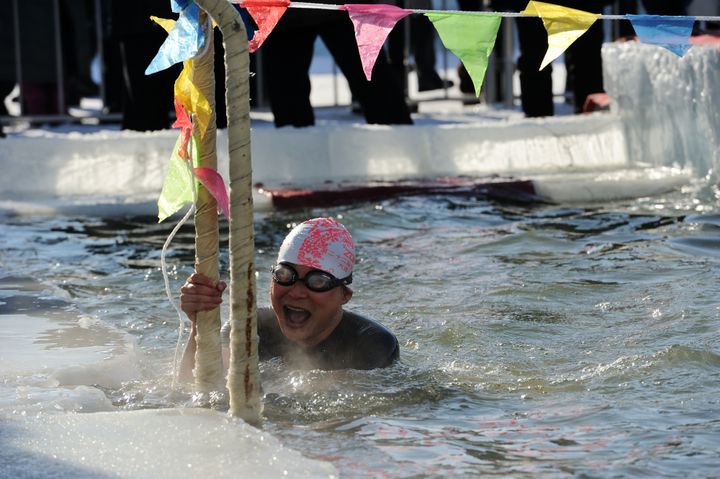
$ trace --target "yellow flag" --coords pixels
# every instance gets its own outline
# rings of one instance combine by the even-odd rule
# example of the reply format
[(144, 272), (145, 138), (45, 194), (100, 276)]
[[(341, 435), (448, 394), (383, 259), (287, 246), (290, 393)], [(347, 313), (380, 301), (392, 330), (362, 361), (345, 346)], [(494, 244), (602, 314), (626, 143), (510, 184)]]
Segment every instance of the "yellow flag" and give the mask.
[(568, 47), (587, 31), (601, 15), (565, 7), (531, 0), (526, 8), (522, 13), (537, 15), (541, 18), (548, 34), (548, 49), (540, 67), (540, 71), (562, 54)]
[[(202, 93), (200, 92), (192, 81), (193, 73), (193, 67), (192, 60), (186, 60), (182, 71), (175, 83), (174, 90), (174, 95), (178, 99), (188, 112), (196, 115), (196, 119), (198, 123), (198, 131), (202, 138), (205, 133), (209, 122), (211, 111), (209, 103)], [(176, 20), (168, 19), (164, 19), (154, 16), (149, 17), (168, 32), (173, 28)]]
[(165, 31), (169, 33), (172, 29), (175, 24), (175, 20), (169, 19), (164, 19), (159, 17), (153, 16), (151, 16), (150, 19), (162, 27)]
[(192, 60), (188, 60), (184, 62), (184, 68), (175, 82), (174, 91), (175, 96), (190, 114), (194, 112), (200, 136), (204, 136), (210, 121), (211, 109), (208, 100), (198, 89), (192, 80), (193, 74), (193, 67)]

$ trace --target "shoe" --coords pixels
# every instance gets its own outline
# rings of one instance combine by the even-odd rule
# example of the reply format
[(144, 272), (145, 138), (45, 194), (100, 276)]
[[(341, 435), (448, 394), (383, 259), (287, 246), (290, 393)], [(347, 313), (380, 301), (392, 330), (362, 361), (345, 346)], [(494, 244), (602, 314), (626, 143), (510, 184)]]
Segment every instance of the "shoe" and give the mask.
[(442, 79), (437, 75), (428, 80), (422, 79), (418, 79), (418, 90), (419, 92), (450, 88), (454, 85), (453, 81), (445, 79)]
[(474, 85), (471, 78), (462, 64), (459, 64), (457, 69), (458, 73), (458, 77), (460, 78), (460, 83), (459, 88), (462, 93), (470, 93), (474, 94), (475, 90)]

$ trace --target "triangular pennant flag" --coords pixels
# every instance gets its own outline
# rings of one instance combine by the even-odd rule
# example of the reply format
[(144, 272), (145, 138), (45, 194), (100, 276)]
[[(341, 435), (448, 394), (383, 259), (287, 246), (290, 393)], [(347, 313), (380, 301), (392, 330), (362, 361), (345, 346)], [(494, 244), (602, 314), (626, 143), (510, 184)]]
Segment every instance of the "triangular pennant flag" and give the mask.
[(192, 130), (193, 126), (185, 108), (184, 108), (179, 100), (175, 97), (174, 104), (176, 115), (176, 120), (172, 125), (173, 128), (181, 128), (180, 147), (177, 154), (183, 159), (188, 159), (189, 157), (187, 150), (189, 141), (192, 134)]
[(339, 10), (347, 10), (350, 18), (354, 25), (355, 35), (365, 76), (370, 81), (373, 68), (380, 51), (388, 35), (398, 21), (413, 12), (392, 5), (382, 4), (344, 4)]
[(522, 13), (537, 15), (541, 18), (548, 34), (548, 49), (540, 67), (540, 71), (557, 58), (574, 42), (587, 31), (601, 15), (560, 6), (531, 0), (526, 8)]
[(432, 21), (445, 47), (454, 53), (464, 65), (474, 84), (476, 96), (479, 96), (491, 52), (494, 46), (501, 20), (500, 15), (474, 15), (451, 13), (426, 13), (425, 15)]
[(193, 64), (191, 60), (185, 62), (184, 67), (177, 79), (174, 86), (174, 94), (176, 98), (188, 112), (196, 114), (197, 130), (202, 138), (204, 136), (208, 126), (212, 112), (208, 100), (198, 89), (192, 81), (192, 76)]
[(198, 168), (194, 168), (194, 173), (197, 178), (216, 200), (219, 209), (229, 221), (230, 218), (229, 209), (229, 202), (227, 189), (224, 181), (221, 175), (214, 169), (205, 167)]
[(176, 22), (175, 20), (171, 19), (164, 19), (159, 17), (153, 16), (150, 17), (151, 20), (159, 25), (169, 34)]
[[(160, 196), (157, 201), (158, 207), (158, 222), (162, 222), (182, 208), (185, 204), (192, 203), (194, 199), (193, 190), (193, 176), (189, 167), (189, 163), (185, 160), (181, 159), (177, 153), (180, 146), (181, 138), (178, 138), (172, 154)], [(192, 149), (193, 163), (196, 164), (199, 160), (199, 152), (195, 141), (193, 137), (192, 142)]]
[(258, 31), (256, 31), (253, 37), (249, 42), (249, 50), (251, 53), (257, 50), (267, 38), (287, 9), (290, 3), (290, 0), (247, 0), (239, 3), (239, 5), (247, 10), (250, 14), (258, 27)]
[(244, 24), (246, 31), (248, 41), (252, 40), (255, 34), (257, 26), (247, 10), (244, 8), (240, 8), (240, 14)]
[(199, 21), (199, 7), (193, 3), (183, 11), (179, 18), (169, 33), (166, 39), (155, 56), (146, 69), (145, 74), (147, 75), (164, 70), (175, 64), (191, 58), (197, 54), (204, 42), (204, 34)]
[(177, 13), (179, 13), (183, 11), (189, 5), (192, 0), (171, 0), (171, 8), (172, 12)]
[(625, 15), (631, 22), (636, 33), (643, 43), (657, 45), (667, 49), (681, 57), (690, 49), (691, 45), (689, 41), (695, 20), (695, 17), (670, 16), (648, 15)]

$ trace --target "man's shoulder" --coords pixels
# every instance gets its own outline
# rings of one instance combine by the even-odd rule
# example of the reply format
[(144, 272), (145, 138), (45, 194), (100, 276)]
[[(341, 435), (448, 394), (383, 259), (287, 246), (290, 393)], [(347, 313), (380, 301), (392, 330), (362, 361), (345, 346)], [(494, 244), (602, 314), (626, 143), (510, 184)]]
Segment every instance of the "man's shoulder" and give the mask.
[(344, 311), (341, 323), (333, 334), (338, 343), (344, 343), (344, 351), (351, 354), (349, 359), (355, 368), (362, 369), (370, 369), (388, 366), (399, 357), (399, 346), (397, 338), (393, 332), (379, 322), (356, 313)]
[(347, 311), (343, 311), (343, 318), (341, 324), (343, 328), (349, 332), (353, 332), (359, 337), (384, 337), (396, 339), (394, 333), (382, 324), (375, 320), (353, 312)]

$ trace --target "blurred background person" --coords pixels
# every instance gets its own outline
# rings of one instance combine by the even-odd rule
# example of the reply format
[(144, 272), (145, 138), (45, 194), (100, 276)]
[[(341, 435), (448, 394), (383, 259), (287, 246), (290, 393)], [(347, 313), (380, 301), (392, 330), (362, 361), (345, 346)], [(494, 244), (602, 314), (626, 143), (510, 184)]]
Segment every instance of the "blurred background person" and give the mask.
[(371, 81), (367, 81), (361, 63), (352, 23), (345, 11), (298, 9), (289, 8), (262, 46), (263, 79), (269, 99), (276, 127), (288, 126), (303, 127), (315, 125), (315, 116), (310, 100), (311, 85), (309, 71), (312, 62), (314, 45), (317, 38), (321, 38), (346, 79), (354, 99), (356, 99), (368, 124), (411, 124), (412, 122), (401, 84), (393, 73), (385, 53), (381, 50), (374, 67)]
[(179, 64), (151, 75), (145, 75), (145, 70), (168, 35), (165, 30), (151, 20), (150, 15), (162, 18), (178, 18), (170, 9), (170, 3), (166, 0), (125, 1), (121, 0), (111, 0), (110, 9), (110, 24), (111, 36), (118, 49), (118, 57), (120, 61), (122, 84), (121, 109), (122, 107), (122, 129), (149, 131), (170, 128), (170, 113), (173, 107), (173, 85), (182, 68)]
[[(516, 18), (517, 33), (519, 44), (519, 56), (517, 60), (520, 82), (520, 93), (522, 109), (526, 117), (541, 117), (554, 115), (555, 111), (552, 74), (552, 63), (540, 71), (540, 66), (548, 47), (547, 33), (541, 18)], [(565, 64), (568, 81), (568, 89), (572, 95), (572, 102), (575, 113), (581, 113), (588, 94), (603, 92), (601, 49), (605, 37), (602, 22), (598, 21), (584, 34), (569, 47), (565, 54)], [(520, 12), (526, 8), (528, 0), (494, 0), (487, 2), (480, 0), (458, 0), (460, 10), (477, 11), (487, 7), (494, 11)], [(554, 0), (549, 3), (601, 14), (605, 6), (611, 0)], [(472, 92), (472, 83), (462, 67), (459, 71), (461, 92)], [(502, 42), (498, 37), (495, 50)]]
[[(406, 89), (407, 72), (406, 67), (406, 54), (412, 55), (413, 61), (411, 69), (415, 71), (417, 77), (418, 91), (427, 91), (453, 87), (453, 81), (441, 78), (436, 68), (436, 49), (437, 33), (432, 23), (425, 15), (417, 14), (412, 14), (399, 22), (389, 35), (387, 42), (387, 49), (390, 62), (394, 72), (400, 79)], [(429, 10), (433, 8), (431, 0), (396, 0), (394, 4), (401, 8)]]
[[(4, 5), (3, 15), (0, 15), (0, 116), (7, 116), (9, 113), (6, 107), (6, 100), (16, 86), (17, 80), (15, 49), (14, 10), (14, 6), (12, 2), (8, 0), (3, 0)], [(0, 137), (4, 137), (2, 122), (0, 124)]]

